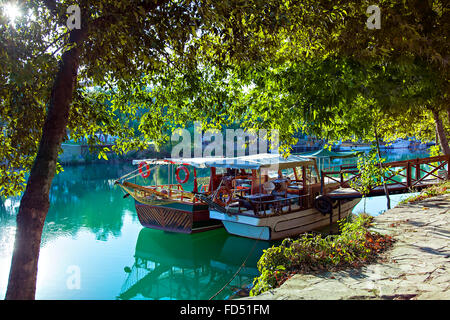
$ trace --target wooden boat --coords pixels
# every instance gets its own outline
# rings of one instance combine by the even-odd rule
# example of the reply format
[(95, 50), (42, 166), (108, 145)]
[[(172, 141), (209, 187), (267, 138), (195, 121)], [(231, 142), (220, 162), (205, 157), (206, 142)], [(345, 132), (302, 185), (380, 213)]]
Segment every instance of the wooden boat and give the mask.
[[(192, 158), (190, 159), (159, 159), (133, 160), (133, 165), (139, 165), (139, 168), (128, 174), (118, 179), (115, 183), (119, 185), (126, 193), (125, 197), (131, 195), (135, 200), (135, 207), (140, 223), (144, 226), (150, 228), (173, 232), (186, 233), (194, 233), (222, 227), (221, 221), (210, 219), (208, 205), (202, 202), (194, 196), (201, 189), (205, 189), (209, 182), (211, 176), (203, 177), (197, 177), (196, 169), (201, 168), (206, 168), (205, 163), (211, 159), (207, 158)], [(152, 171), (156, 173), (159, 166), (167, 166), (167, 171), (169, 174), (168, 183), (159, 184), (157, 174), (153, 175), (153, 184), (147, 185), (140, 185), (129, 181), (132, 179), (141, 178), (149, 178)], [(184, 190), (184, 186), (188, 181), (193, 182), (193, 191)], [(190, 177), (193, 170), (193, 178)]]
[[(321, 185), (315, 159), (291, 155), (285, 159), (277, 154), (257, 154), (257, 155), (215, 160), (207, 164), (212, 168), (211, 175), (212, 186), (210, 193), (197, 193), (197, 197), (210, 205), (210, 218), (222, 221), (227, 231), (232, 234), (249, 238), (268, 240), (274, 240), (293, 236), (326, 226), (349, 215), (360, 199), (352, 199), (332, 202), (328, 197), (320, 196), (321, 190)], [(329, 191), (340, 186), (334, 182), (323, 186), (323, 191)], [(227, 171), (221, 174), (216, 174), (219, 169)], [(246, 185), (240, 185), (243, 180)]]

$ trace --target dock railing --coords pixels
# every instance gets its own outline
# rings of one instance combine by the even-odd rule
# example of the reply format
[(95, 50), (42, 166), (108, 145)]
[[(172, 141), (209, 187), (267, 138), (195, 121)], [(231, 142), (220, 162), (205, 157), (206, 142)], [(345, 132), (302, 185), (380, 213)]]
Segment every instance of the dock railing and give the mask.
[[(443, 155), (433, 157), (421, 158), (383, 163), (382, 166), (388, 169), (384, 176), (384, 180), (388, 186), (393, 185), (400, 189), (411, 189), (420, 188), (447, 180), (450, 176), (450, 156)], [(341, 165), (338, 170), (321, 170), (321, 193), (324, 194), (326, 184), (334, 183), (338, 183), (341, 188), (350, 188), (350, 181), (358, 179), (361, 174), (356, 165)]]

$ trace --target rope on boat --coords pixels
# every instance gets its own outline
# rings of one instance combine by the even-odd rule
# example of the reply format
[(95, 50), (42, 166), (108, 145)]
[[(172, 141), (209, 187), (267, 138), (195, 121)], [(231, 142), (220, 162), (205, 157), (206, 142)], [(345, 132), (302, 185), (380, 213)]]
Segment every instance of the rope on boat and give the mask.
[(234, 279), (245, 265), (248, 259), (253, 252), (256, 246), (256, 245), (259, 241), (263, 231), (265, 230), (263, 229), (262, 229), (258, 237), (255, 241), (252, 248), (247, 256), (241, 265), (228, 282), (215, 294), (211, 297), (208, 299), (210, 300), (214, 299), (217, 295), (221, 293)]
[(132, 171), (128, 173), (117, 179), (118, 180), (123, 180), (127, 177), (135, 172), (136, 172), (140, 169), (139, 168), (137, 169)]
[(139, 169), (139, 168), (117, 179), (117, 181), (122, 180), (129, 180), (133, 178), (141, 175), (151, 171), (152, 170), (157, 168), (159, 166), (149, 167), (148, 171), (147, 169), (142, 170), (142, 173), (140, 172), (134, 175), (130, 176), (132, 174), (140, 170)]
[[(120, 184), (122, 183), (117, 183), (123, 190), (129, 194), (136, 200), (143, 204), (153, 205), (162, 202), (169, 203), (176, 202), (176, 200), (169, 197), (169, 195), (162, 193), (158, 191), (143, 187), (139, 186), (141, 189), (135, 189), (133, 185), (129, 185), (129, 182), (123, 182), (127, 185)], [(145, 193), (150, 193), (150, 196), (143, 194)], [(157, 196), (163, 198), (158, 200)]]
[(231, 214), (231, 212), (225, 208), (219, 205), (211, 199), (213, 198), (212, 196), (208, 196), (202, 193), (194, 193), (195, 197), (200, 200), (207, 204), (215, 210), (220, 212), (225, 213), (229, 215)]

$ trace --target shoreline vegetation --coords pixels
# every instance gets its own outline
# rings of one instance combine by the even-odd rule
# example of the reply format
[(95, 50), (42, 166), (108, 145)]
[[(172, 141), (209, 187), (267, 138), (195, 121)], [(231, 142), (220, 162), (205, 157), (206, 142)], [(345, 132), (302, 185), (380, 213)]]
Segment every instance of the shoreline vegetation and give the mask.
[[(269, 290), (280, 287), (284, 282), (296, 274), (316, 274), (324, 272), (332, 272), (351, 269), (360, 269), (362, 266), (378, 262), (384, 262), (381, 253), (392, 247), (397, 238), (382, 234), (371, 229), (375, 217), (362, 213), (358, 215), (353, 215), (338, 222), (340, 233), (336, 235), (329, 235), (325, 237), (321, 234), (305, 234), (296, 239), (286, 239), (279, 245), (265, 250), (257, 265), (260, 276), (254, 279), (253, 286), (249, 293), (250, 297), (254, 297)], [(423, 190), (420, 194), (409, 197), (401, 201), (398, 205), (413, 203), (426, 199), (450, 193), (450, 180)]]
[(295, 274), (316, 273), (328, 271), (336, 271), (351, 268), (358, 268), (365, 264), (373, 262), (379, 258), (379, 254), (391, 246), (394, 241), (392, 237), (383, 235), (369, 230), (372, 225), (373, 217), (366, 214), (362, 214), (355, 216), (351, 216), (338, 222), (340, 231), (339, 235), (329, 235), (325, 237), (320, 234), (305, 234), (294, 240), (289, 238), (285, 239), (279, 246), (274, 246), (265, 250), (257, 265), (260, 276), (254, 279), (253, 287), (250, 292), (250, 296), (256, 296), (268, 290), (278, 287)]
[(440, 184), (434, 185), (427, 188), (423, 190), (418, 194), (404, 199), (400, 201), (398, 205), (404, 204), (413, 203), (426, 199), (440, 195), (449, 194), (450, 192), (450, 181), (447, 181)]

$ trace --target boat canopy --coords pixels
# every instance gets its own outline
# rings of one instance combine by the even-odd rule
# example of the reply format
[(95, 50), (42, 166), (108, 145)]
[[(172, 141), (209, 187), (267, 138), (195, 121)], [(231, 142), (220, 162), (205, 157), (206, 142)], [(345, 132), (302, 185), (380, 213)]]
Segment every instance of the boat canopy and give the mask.
[(242, 169), (259, 169), (268, 168), (276, 166), (276, 169), (284, 169), (315, 164), (316, 160), (296, 155), (291, 155), (285, 158), (282, 155), (273, 153), (262, 153), (264, 154), (259, 154), (229, 158), (214, 157), (182, 158), (158, 159), (133, 160), (133, 164), (139, 164), (143, 162), (149, 164), (169, 164), (190, 165), (196, 168), (207, 168), (212, 167), (219, 168)]

